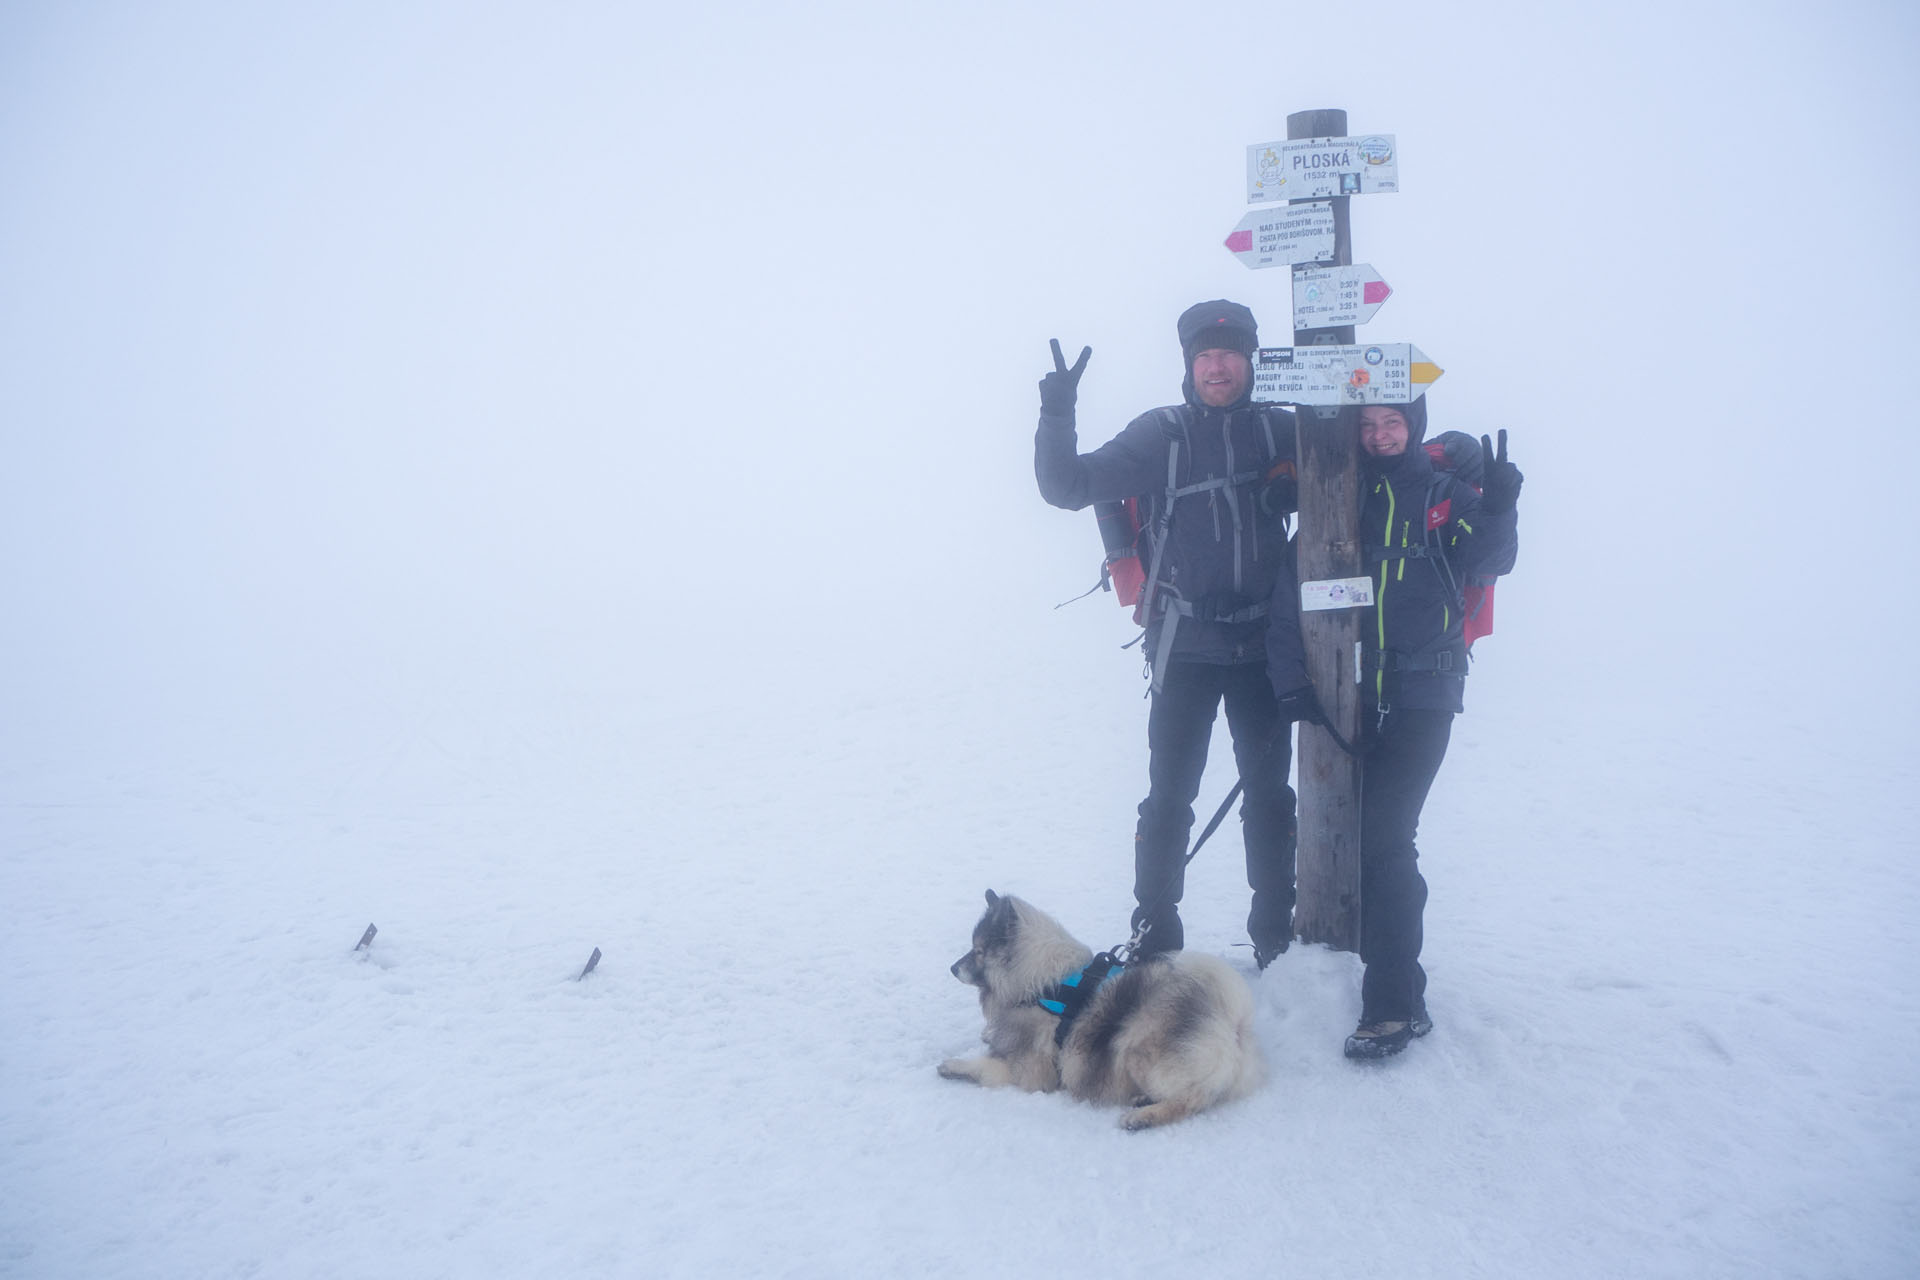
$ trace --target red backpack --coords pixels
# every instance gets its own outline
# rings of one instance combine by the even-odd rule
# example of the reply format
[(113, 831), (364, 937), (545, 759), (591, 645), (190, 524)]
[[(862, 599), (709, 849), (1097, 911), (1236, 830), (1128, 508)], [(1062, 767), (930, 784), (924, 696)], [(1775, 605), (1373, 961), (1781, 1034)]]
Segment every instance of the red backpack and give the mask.
[[(1484, 461), (1480, 439), (1463, 432), (1452, 429), (1423, 444), (1437, 471), (1450, 472), (1478, 492), (1483, 489)], [(1495, 575), (1486, 574), (1472, 576), (1464, 586), (1464, 641), (1470, 649), (1475, 640), (1493, 632)]]

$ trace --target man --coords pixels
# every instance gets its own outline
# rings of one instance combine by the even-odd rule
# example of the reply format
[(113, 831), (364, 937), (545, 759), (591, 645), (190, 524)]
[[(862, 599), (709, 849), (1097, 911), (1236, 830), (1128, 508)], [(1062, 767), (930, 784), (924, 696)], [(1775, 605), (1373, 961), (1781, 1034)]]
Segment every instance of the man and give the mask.
[(1446, 753), (1453, 716), (1462, 711), (1467, 655), (1463, 634), (1464, 586), (1472, 577), (1511, 571), (1516, 556), (1516, 501), (1524, 477), (1506, 455), (1506, 432), (1501, 430), (1498, 455), (1483, 436), (1484, 490), (1480, 492), (1449, 472), (1437, 470), (1421, 442), (1428, 422), (1423, 398), (1408, 405), (1369, 405), (1341, 421), (1357, 424), (1361, 449), (1361, 535), (1376, 599), (1361, 628), (1364, 643), (1362, 705), (1365, 758), (1361, 810), (1361, 957), (1364, 965), (1361, 1020), (1343, 1050), (1350, 1059), (1392, 1057), (1432, 1028), (1425, 1001), (1426, 976), (1419, 962), (1428, 885), (1419, 870), (1415, 837), (1422, 808)]
[(1138, 497), (1143, 515), (1146, 646), (1152, 669), (1148, 794), (1137, 810), (1133, 927), (1147, 926), (1141, 953), (1181, 949), (1184, 856), (1217, 709), (1224, 704), (1245, 794), (1241, 809), (1252, 903), (1247, 925), (1261, 969), (1287, 948), (1293, 934), (1296, 796), (1288, 785), (1290, 720), (1319, 716), (1302, 664), (1285, 698), (1276, 697), (1267, 667), (1269, 599), (1288, 602), (1287, 617), (1275, 621), (1298, 641), (1285, 517), (1294, 508), (1294, 422), (1290, 412), (1251, 406), (1252, 356), (1258, 345), (1255, 319), (1246, 307), (1221, 299), (1189, 308), (1176, 323), (1185, 365), (1182, 404), (1147, 411), (1094, 453), (1078, 454), (1074, 412), (1078, 382), (1092, 349), (1087, 348), (1070, 369), (1054, 341), (1055, 370), (1043, 379), (1034, 464), (1041, 494), (1050, 504), (1076, 511), (1096, 502)]

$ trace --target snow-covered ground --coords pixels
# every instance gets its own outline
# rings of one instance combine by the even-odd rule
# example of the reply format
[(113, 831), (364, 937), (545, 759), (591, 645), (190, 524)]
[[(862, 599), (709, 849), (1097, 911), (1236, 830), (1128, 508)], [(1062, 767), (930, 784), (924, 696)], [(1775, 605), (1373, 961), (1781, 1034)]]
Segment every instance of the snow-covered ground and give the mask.
[[(976, 1001), (948, 975), (988, 885), (1029, 895), (1105, 946), (1125, 919), (1126, 810), (1116, 802), (1138, 768), (1131, 736), (1090, 747), (1072, 715), (1095, 681), (1025, 689), (1023, 716), (983, 708), (978, 687), (813, 698), (797, 717), (679, 725), (713, 738), (578, 778), (564, 750), (504, 732), (490, 754), (479, 724), (418, 725), (296, 795), (229, 777), (100, 780), (11, 803), (0, 893), (11, 904), (4, 988), (4, 1269), (19, 1276), (1034, 1275), (1246, 1274), (1900, 1276), (1916, 1243), (1916, 987), (1904, 935), (1919, 903), (1911, 764), (1863, 746), (1809, 762), (1801, 740), (1750, 720), (1725, 739), (1586, 707), (1577, 724), (1549, 730), (1488, 654), (1426, 824), (1434, 1035), (1384, 1067), (1356, 1067), (1338, 1054), (1358, 1007), (1355, 958), (1304, 946), (1254, 980), (1272, 1082), (1258, 1096), (1163, 1132), (1122, 1134), (1112, 1114), (1055, 1097), (985, 1092), (938, 1080), (932, 1064), (976, 1040)], [(1254, 974), (1238, 928), (1245, 896), (1231, 824), (1194, 866), (1189, 941)], [(605, 956), (585, 982), (572, 980), (595, 945)], [(381, 929), (367, 953), (351, 951), (369, 920)]]
[[(1289, 84), (1240, 73), (1218, 25), (1149, 8), (733, 7), (672, 20), (619, 7), (270, 10), (210, 3), (124, 11), (26, 3), (0, 13), (0, 724), (0, 1276), (30, 1278), (1002, 1275), (1902, 1277), (1920, 1253), (1917, 697), (1898, 496), (1906, 423), (1869, 353), (1913, 349), (1912, 176), (1873, 167), (1915, 150), (1914, 17), (1892, 8), (1618, 6), (1579, 18), (1404, 5), (1381, 17), (1368, 70), (1287, 59)], [(1039, 903), (1096, 947), (1120, 941), (1145, 747), (1137, 661), (1108, 599), (1050, 608), (1092, 579), (1094, 522), (1041, 506), (1027, 455), (1047, 337), (1096, 347), (1081, 400), (1088, 445), (1175, 392), (1174, 314), (1199, 297), (1243, 297), (1278, 331), (1285, 293), (1217, 248), (1239, 214), (1241, 146), (1284, 131), (1284, 110), (1345, 103), (1356, 129), (1398, 131), (1405, 191), (1356, 206), (1356, 238), (1397, 290), (1368, 335), (1417, 342), (1445, 366), (1434, 424), (1514, 430), (1523, 546), (1422, 828), (1434, 1034), (1388, 1065), (1339, 1056), (1357, 1011), (1358, 962), (1308, 946), (1253, 974), (1236, 827), (1226, 825), (1189, 875), (1187, 939), (1249, 975), (1272, 1079), (1255, 1097), (1159, 1132), (1123, 1134), (1110, 1110), (940, 1081), (933, 1065), (976, 1044), (977, 1002), (950, 974), (989, 886)], [(1843, 205), (1856, 262), (1798, 271), (1818, 188)], [(1871, 352), (1806, 346), (1840, 323)], [(1526, 262), (1526, 316), (1496, 262)]]

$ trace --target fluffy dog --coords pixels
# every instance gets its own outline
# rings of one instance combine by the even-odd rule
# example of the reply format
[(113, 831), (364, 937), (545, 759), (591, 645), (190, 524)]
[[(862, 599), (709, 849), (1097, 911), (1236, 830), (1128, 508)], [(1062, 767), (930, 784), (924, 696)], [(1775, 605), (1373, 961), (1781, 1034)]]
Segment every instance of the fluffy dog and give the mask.
[(988, 891), (986, 911), (974, 929), (971, 950), (950, 967), (956, 978), (979, 989), (987, 1057), (944, 1060), (937, 1069), (942, 1077), (1047, 1093), (1062, 1088), (1083, 1101), (1132, 1107), (1121, 1119), (1122, 1128), (1141, 1129), (1177, 1121), (1210, 1106), (1251, 1093), (1263, 1078), (1263, 1062), (1252, 1031), (1252, 996), (1243, 978), (1218, 958), (1184, 952), (1160, 954), (1113, 971), (1075, 1007), (1076, 984), (1094, 956), (1051, 917), (1021, 899)]

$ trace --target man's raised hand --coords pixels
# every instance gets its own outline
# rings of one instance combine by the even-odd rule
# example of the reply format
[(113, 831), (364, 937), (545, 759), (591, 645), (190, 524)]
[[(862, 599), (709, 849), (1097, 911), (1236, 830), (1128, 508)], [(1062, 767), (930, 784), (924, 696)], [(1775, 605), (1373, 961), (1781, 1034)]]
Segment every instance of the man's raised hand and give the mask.
[(1076, 362), (1069, 369), (1057, 338), (1049, 340), (1055, 368), (1042, 379), (1039, 385), (1043, 416), (1072, 418), (1077, 398), (1077, 384), (1091, 356), (1091, 346), (1085, 347)]

